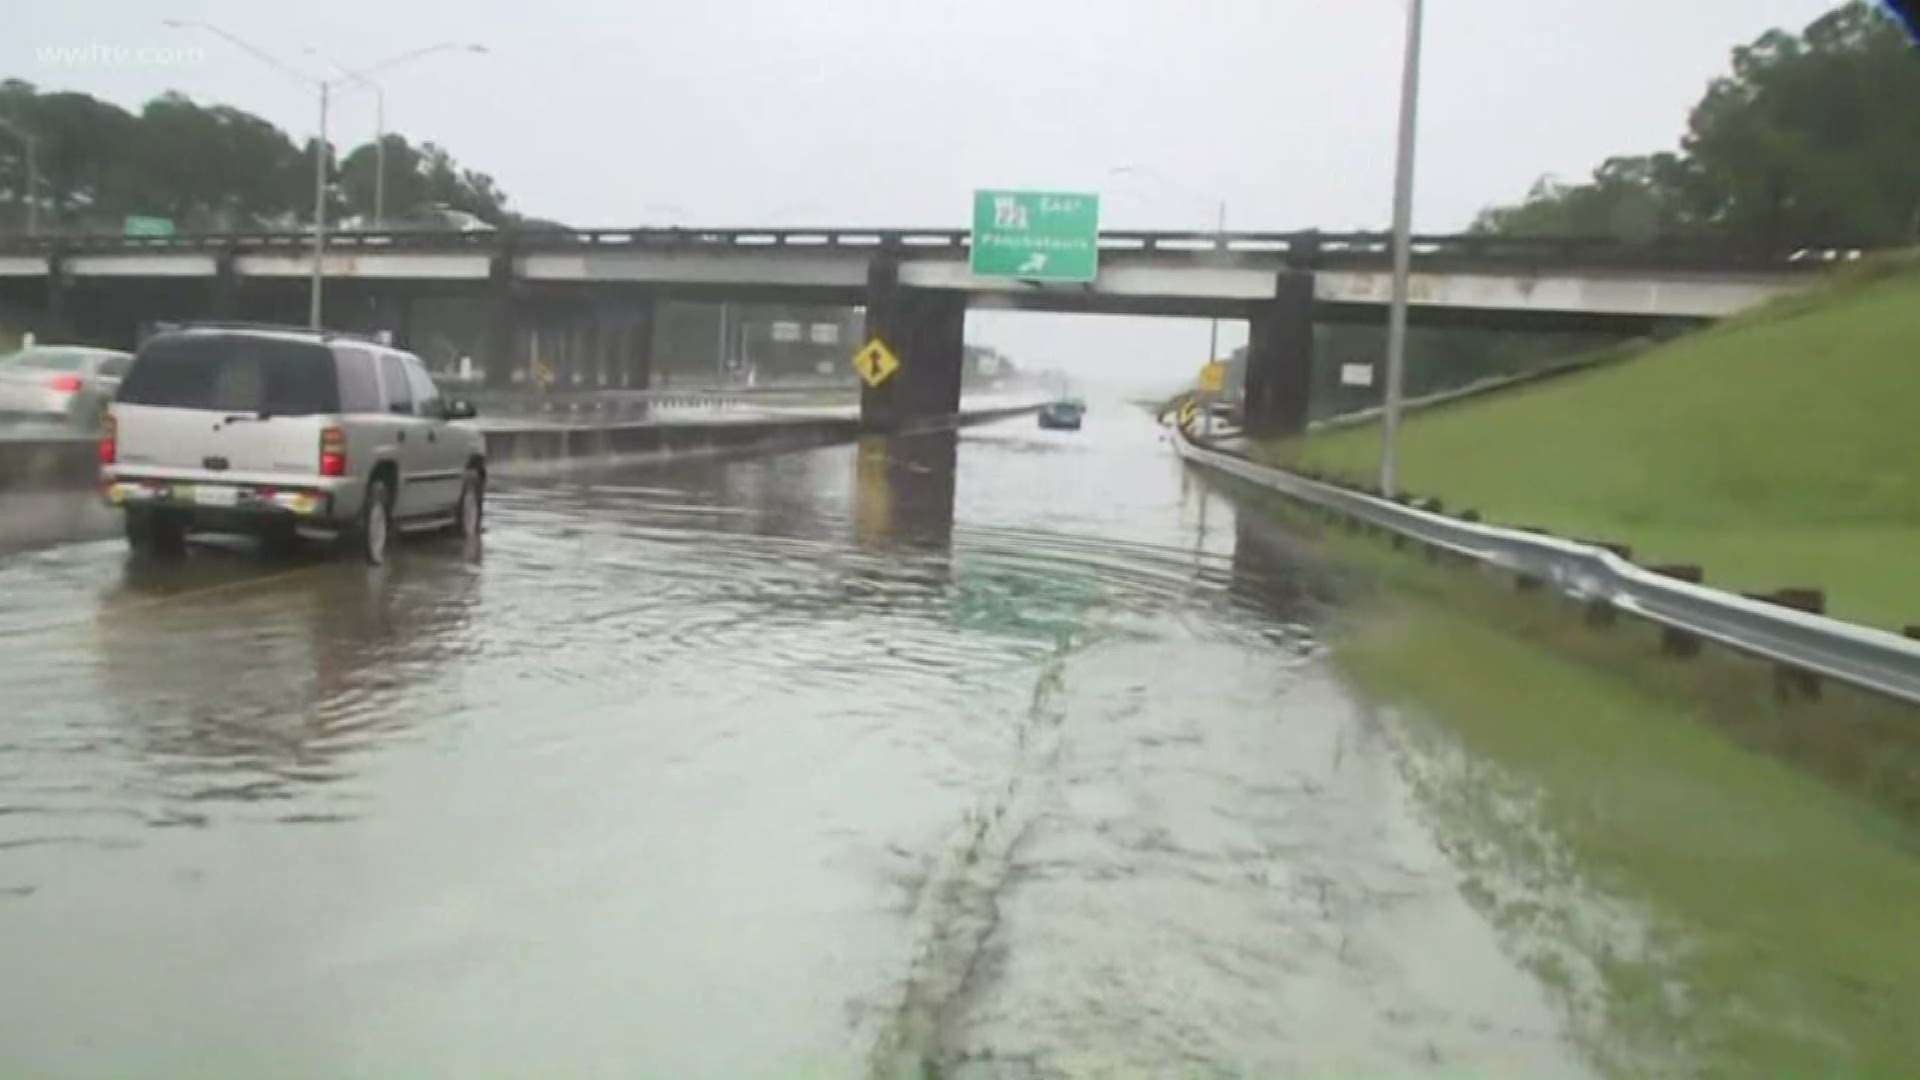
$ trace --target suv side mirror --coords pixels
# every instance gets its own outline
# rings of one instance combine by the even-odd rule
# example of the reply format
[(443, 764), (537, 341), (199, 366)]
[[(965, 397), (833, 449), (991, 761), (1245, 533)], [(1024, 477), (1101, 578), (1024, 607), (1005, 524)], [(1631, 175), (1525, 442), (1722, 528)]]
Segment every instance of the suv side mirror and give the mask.
[(460, 420), (471, 419), (477, 416), (477, 410), (471, 402), (465, 399), (452, 399), (445, 405), (445, 412), (447, 420)]

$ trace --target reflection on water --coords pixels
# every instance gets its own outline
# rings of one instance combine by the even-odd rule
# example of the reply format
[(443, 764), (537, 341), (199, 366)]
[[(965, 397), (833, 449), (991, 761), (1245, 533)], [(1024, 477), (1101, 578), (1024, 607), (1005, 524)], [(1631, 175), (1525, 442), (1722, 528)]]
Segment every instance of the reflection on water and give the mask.
[(1510, 1066), (1549, 1076), (1568, 1063), (1551, 1018), (1462, 906), (1357, 707), (1323, 664), (1316, 629), (1331, 598), (1311, 565), (1183, 472), (1144, 413), (1097, 405), (1081, 433), (1037, 432), (1028, 421), (779, 456), (619, 469), (495, 491), (483, 563), (444, 543), (409, 544), (390, 570), (205, 548), (179, 566), (129, 564), (119, 543), (78, 544), (0, 561), (0, 748), (0, 949), (14, 974), (0, 978), (0, 1072), (24, 1075), (895, 1075), (897, 1071), (1032, 1076)]

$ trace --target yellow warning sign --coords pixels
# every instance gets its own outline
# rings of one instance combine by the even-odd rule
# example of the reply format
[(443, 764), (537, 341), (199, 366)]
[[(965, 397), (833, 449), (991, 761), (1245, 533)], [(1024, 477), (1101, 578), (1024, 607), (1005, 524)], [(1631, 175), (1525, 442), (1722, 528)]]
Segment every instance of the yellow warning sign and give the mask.
[(875, 337), (854, 355), (852, 363), (868, 387), (878, 387), (896, 373), (902, 365), (898, 358), (879, 337)]
[(1227, 365), (1220, 361), (1211, 361), (1201, 368), (1197, 386), (1200, 391), (1208, 393), (1220, 393), (1224, 388), (1226, 369)]
[(1197, 408), (1196, 404), (1193, 399), (1189, 398), (1181, 405), (1178, 414), (1178, 426), (1184, 431), (1191, 434), (1193, 429)]

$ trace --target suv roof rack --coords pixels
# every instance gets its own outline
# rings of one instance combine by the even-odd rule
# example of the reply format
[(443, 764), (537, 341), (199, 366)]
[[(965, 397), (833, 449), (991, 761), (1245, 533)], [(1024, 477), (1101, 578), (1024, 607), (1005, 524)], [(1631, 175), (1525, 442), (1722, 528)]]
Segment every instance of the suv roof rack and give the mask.
[(390, 348), (394, 347), (372, 334), (328, 328), (315, 329), (308, 326), (261, 321), (210, 319), (193, 319), (189, 320), (158, 320), (153, 325), (154, 332), (165, 331), (218, 329), (256, 330), (316, 336), (322, 340), (343, 339), (358, 341)]

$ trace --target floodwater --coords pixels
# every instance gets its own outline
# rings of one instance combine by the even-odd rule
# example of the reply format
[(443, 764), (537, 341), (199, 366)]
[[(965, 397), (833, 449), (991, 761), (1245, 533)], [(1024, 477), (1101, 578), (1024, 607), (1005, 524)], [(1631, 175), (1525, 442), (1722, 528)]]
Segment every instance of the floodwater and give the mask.
[(692, 461), (497, 484), (479, 559), (448, 541), (412, 543), (385, 572), (319, 559), (274, 562), (244, 547), (200, 546), (180, 565), (131, 563), (118, 540), (77, 541), (0, 558), (0, 1076), (880, 1077), (1585, 1075), (1559, 1011), (1466, 903), (1398, 768), (1386, 724), (1336, 676), (1320, 643), (1338, 592), (1287, 538), (1185, 473), (1144, 412), (1097, 404), (1082, 433), (1039, 432), (1027, 418), (963, 432), (743, 460)]

